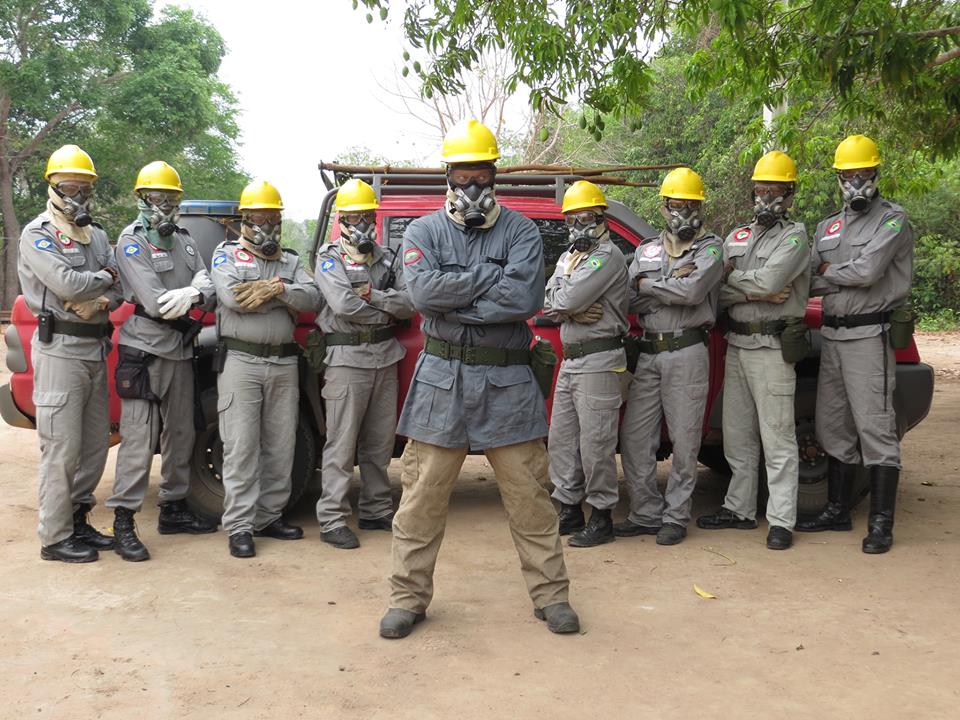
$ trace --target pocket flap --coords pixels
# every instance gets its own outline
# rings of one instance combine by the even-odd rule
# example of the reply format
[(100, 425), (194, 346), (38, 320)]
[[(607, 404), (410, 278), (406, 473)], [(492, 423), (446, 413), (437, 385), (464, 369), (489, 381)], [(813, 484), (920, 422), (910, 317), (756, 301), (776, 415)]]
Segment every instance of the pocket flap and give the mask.
[(40, 407), (60, 407), (66, 404), (69, 392), (47, 391), (34, 393), (34, 405)]
[(830, 251), (835, 249), (839, 246), (840, 240), (839, 235), (829, 235), (819, 238), (817, 245), (818, 251)]
[(622, 395), (618, 393), (614, 395), (598, 395), (587, 397), (586, 402), (587, 407), (593, 410), (611, 410), (618, 409), (622, 403)]
[(726, 258), (740, 257), (746, 254), (748, 247), (747, 243), (739, 243), (727, 245), (724, 251)]
[(218, 396), (217, 405), (217, 413), (222, 412), (229, 408), (232, 403), (234, 395), (233, 393), (225, 393)]
[(325, 383), (321, 390), (321, 398), (328, 400), (340, 400), (344, 398), (347, 392), (347, 386), (329, 383)]
[(768, 391), (771, 395), (778, 396), (793, 396), (795, 391), (794, 383), (787, 382), (767, 381), (767, 387)]
[(531, 380), (531, 372), (529, 367), (525, 365), (514, 365), (499, 367), (495, 366), (490, 368), (487, 377), (490, 384), (496, 387), (504, 388), (528, 382)]
[(449, 371), (429, 365), (423, 364), (416, 374), (415, 378), (417, 382), (421, 382), (425, 384), (445, 390), (450, 390), (453, 386), (455, 378), (452, 370)]

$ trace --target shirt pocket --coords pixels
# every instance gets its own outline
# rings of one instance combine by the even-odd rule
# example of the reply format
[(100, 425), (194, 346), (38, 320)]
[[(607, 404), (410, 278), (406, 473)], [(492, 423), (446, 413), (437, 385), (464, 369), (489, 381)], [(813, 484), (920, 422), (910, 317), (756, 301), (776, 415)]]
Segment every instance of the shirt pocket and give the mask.
[(151, 252), (151, 264), (154, 270), (159, 273), (172, 271), (174, 268), (174, 262), (170, 252)]
[(840, 235), (828, 235), (822, 237), (817, 241), (816, 248), (819, 254), (823, 256), (837, 253), (840, 245)]
[(453, 405), (453, 387), (455, 380), (454, 368), (422, 364), (415, 376), (414, 400), (412, 406), (414, 422), (436, 430), (447, 430), (448, 421)]
[(448, 243), (444, 243), (440, 245), (438, 252), (438, 257), (441, 270), (452, 271), (464, 271), (468, 264), (465, 248), (462, 243), (454, 244)]
[(260, 271), (258, 267), (252, 263), (236, 264), (236, 273), (238, 278), (242, 281), (246, 281), (260, 279)]
[(507, 366), (494, 366), (489, 369), (487, 375), (488, 389), (486, 395), (487, 417), (496, 427), (507, 427), (528, 426), (531, 418), (537, 411), (536, 403), (542, 400), (542, 396), (535, 384), (531, 368), (527, 365), (511, 365)]
[(748, 248), (747, 243), (741, 243), (743, 244), (729, 245), (724, 249), (725, 256), (725, 260), (730, 261), (738, 260), (746, 255)]

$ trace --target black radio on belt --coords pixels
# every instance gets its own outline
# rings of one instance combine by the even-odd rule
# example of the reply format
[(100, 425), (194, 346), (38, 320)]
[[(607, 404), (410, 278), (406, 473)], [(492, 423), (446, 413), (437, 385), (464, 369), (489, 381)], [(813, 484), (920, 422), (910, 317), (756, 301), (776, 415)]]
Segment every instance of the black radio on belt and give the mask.
[(49, 344), (53, 341), (55, 319), (53, 312), (46, 309), (45, 302), (47, 291), (45, 286), (42, 297), (41, 311), (37, 314), (38, 324), (38, 341)]

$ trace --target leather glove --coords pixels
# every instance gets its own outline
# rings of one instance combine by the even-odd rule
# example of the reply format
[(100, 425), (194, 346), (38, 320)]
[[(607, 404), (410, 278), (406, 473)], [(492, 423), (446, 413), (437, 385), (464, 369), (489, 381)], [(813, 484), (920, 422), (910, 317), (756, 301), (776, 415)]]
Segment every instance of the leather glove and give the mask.
[(119, 275), (116, 269), (110, 266), (104, 266), (101, 270), (106, 272), (110, 275), (112, 279), (111, 286), (115, 285), (119, 279)]
[(281, 280), (279, 276), (269, 279), (255, 280), (237, 284), (233, 290), (236, 301), (244, 308), (248, 310), (256, 309), (269, 300), (283, 293), (285, 288)]
[(696, 268), (694, 264), (689, 264), (680, 267), (676, 269), (672, 272), (671, 277), (675, 279), (686, 277), (693, 273)]
[(193, 304), (200, 299), (200, 291), (192, 286), (169, 290), (160, 295), (157, 299), (162, 319), (176, 319), (188, 313)]
[(359, 296), (365, 300), (369, 300), (371, 295), (371, 283), (368, 282), (361, 285), (353, 287), (354, 292)]
[(91, 300), (81, 302), (67, 301), (64, 304), (64, 308), (69, 311), (74, 313), (84, 320), (89, 320), (97, 313), (106, 309), (109, 305), (109, 299), (104, 296), (99, 297)]
[(603, 309), (601, 303), (595, 303), (586, 310), (580, 313), (575, 314), (571, 316), (574, 322), (584, 324), (592, 324), (597, 322), (603, 317)]
[(750, 301), (754, 301), (767, 302), (775, 304), (782, 304), (790, 297), (791, 289), (789, 286), (780, 291), (764, 296), (747, 295), (747, 299)]

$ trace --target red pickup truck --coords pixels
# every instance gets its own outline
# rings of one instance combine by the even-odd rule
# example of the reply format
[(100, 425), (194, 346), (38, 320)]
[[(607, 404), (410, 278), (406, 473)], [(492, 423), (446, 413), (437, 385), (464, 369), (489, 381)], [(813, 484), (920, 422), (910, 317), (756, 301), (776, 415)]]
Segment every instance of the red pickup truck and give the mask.
[[(198, 434), (192, 461), (193, 479), (189, 501), (198, 510), (217, 516), (222, 510), (222, 446), (217, 431), (216, 380), (210, 359), (216, 340), (212, 314), (201, 317), (206, 326), (198, 339), (197, 366), (207, 430)], [(816, 441), (814, 419), (819, 352), (820, 303), (816, 298), (807, 307), (806, 321), (813, 331), (813, 352), (797, 366), (796, 422), (800, 456), (800, 511), (818, 509), (825, 500), (826, 457)], [(577, 176), (505, 174), (498, 177), (497, 197), (505, 205), (533, 219), (543, 238), (547, 278), (568, 243), (567, 232), (560, 210), (563, 191)], [(414, 219), (439, 209), (444, 201), (445, 179), (440, 175), (398, 173), (357, 175), (373, 185), (381, 201), (376, 221), (383, 244), (398, 251), (406, 226)], [(16, 301), (5, 336), (7, 345), (6, 362), (13, 375), (9, 384), (0, 387), (0, 414), (9, 425), (35, 428), (30, 345), (37, 321), (20, 297)], [(294, 467), (294, 489), (290, 502), (296, 502), (317, 473), (325, 430), (319, 378), (301, 361), (301, 408)], [(933, 394), (933, 371), (920, 360), (915, 344), (897, 353), (897, 383), (894, 398), (900, 435), (917, 425), (928, 414)], [(187, 201), (182, 204), (181, 223), (192, 233), (208, 266), (216, 244), (239, 231), (236, 203), (223, 201)], [(729, 472), (722, 451), (721, 408), (726, 342), (715, 330), (710, 339), (710, 392), (703, 424), (704, 437), (700, 457), (702, 464), (722, 472)], [(629, 257), (640, 243), (657, 235), (656, 230), (622, 203), (611, 201), (608, 215), (612, 238)], [(328, 191), (323, 200), (308, 262), (311, 269), (319, 245), (339, 234), (332, 204), (337, 190), (331, 177), (322, 175)], [(400, 404), (404, 399), (423, 340), (417, 317), (397, 335), (409, 352), (400, 365)], [(539, 315), (530, 321), (534, 334), (553, 343), (559, 356), (562, 352), (557, 324)], [(116, 351), (109, 356), (110, 408), (114, 430), (119, 420), (120, 404), (112, 385)], [(303, 313), (298, 320), (297, 338), (302, 344), (313, 325), (313, 316)], [(117, 328), (134, 309), (126, 304), (110, 315)], [(669, 442), (664, 432), (660, 458), (669, 456)], [(867, 491), (864, 478), (856, 496), (861, 497)], [(396, 452), (401, 450), (404, 438), (398, 438)]]

